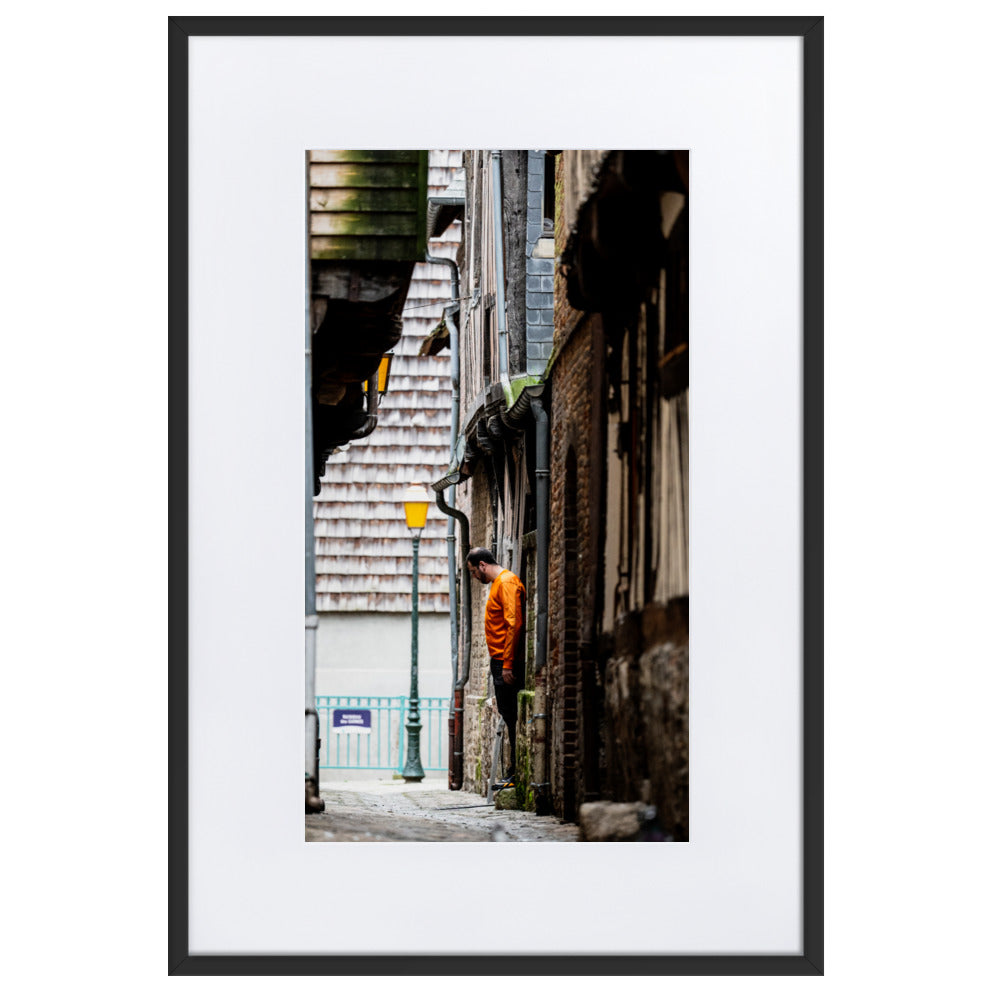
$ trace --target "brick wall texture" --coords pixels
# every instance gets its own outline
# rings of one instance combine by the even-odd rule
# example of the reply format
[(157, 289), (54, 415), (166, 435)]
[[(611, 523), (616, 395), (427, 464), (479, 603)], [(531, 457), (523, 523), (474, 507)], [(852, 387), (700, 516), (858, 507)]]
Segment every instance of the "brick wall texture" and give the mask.
[(594, 640), (595, 572), (592, 550), (599, 528), (594, 522), (596, 513), (589, 501), (592, 468), (591, 427), (593, 399), (590, 392), (594, 363), (591, 335), (592, 319), (586, 318), (577, 324), (555, 362), (551, 375), (552, 384), (550, 465), (551, 469), (549, 625), (550, 636), (548, 682), (554, 754), (552, 773), (554, 803), (558, 814), (571, 816), (580, 799), (584, 731), (581, 694), (586, 672), (593, 670), (593, 663), (581, 654)]

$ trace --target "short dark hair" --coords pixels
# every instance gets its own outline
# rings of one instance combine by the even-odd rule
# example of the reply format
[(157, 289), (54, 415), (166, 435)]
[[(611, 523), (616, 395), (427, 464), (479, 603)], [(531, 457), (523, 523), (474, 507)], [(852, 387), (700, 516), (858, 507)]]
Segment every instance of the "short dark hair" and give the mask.
[(475, 568), (481, 562), (491, 565), (496, 564), (496, 559), (490, 550), (481, 547), (477, 547), (470, 550), (467, 556), (466, 562)]

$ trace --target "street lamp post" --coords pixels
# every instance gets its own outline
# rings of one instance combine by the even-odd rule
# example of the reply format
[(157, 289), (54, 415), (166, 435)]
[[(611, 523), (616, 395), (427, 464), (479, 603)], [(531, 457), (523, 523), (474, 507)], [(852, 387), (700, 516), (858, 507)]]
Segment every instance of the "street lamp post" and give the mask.
[(419, 735), (421, 730), (418, 695), (418, 559), (420, 535), (425, 525), (429, 503), (426, 489), (418, 483), (412, 483), (406, 491), (403, 500), (407, 526), (411, 530), (413, 542), (412, 597), (411, 628), (411, 677), (409, 710), (405, 727), (407, 732), (407, 749), (406, 760), (402, 773), (404, 780), (417, 783), (423, 779), (424, 773), (420, 759)]

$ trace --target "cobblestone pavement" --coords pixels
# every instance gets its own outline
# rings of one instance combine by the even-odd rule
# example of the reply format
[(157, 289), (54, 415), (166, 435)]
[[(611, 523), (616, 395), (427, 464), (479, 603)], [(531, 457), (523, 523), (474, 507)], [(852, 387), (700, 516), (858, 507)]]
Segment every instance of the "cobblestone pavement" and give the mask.
[(578, 827), (551, 816), (541, 817), (529, 812), (496, 809), (481, 796), (472, 793), (449, 791), (445, 778), (425, 778), (421, 783), (408, 783), (401, 780), (357, 780), (323, 783), (320, 792), (326, 804), (325, 812), (305, 816), (305, 838), (306, 842), (436, 841), (531, 841), (572, 842), (578, 840)]

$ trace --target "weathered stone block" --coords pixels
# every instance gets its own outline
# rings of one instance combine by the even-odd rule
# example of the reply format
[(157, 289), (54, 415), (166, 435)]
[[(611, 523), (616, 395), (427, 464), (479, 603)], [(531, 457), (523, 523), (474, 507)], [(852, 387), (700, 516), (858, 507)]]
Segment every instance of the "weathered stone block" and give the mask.
[(640, 838), (643, 826), (650, 814), (650, 808), (643, 802), (620, 803), (605, 801), (584, 803), (579, 810), (580, 841), (593, 842), (613, 842), (634, 841)]
[(554, 260), (555, 250), (555, 242), (553, 238), (548, 237), (538, 239), (532, 252), (533, 257), (550, 260)]
[(608, 781), (612, 795), (625, 799), (643, 799), (655, 807), (661, 839), (688, 840), (688, 665), (686, 599), (673, 602), (668, 607), (648, 605), (641, 614), (624, 615), (617, 623), (615, 653), (608, 661), (605, 676)]
[(656, 805), (663, 829), (678, 840), (686, 840), (688, 836), (688, 786), (689, 764), (688, 735), (688, 647), (666, 642), (650, 650), (639, 659), (638, 673), (641, 696), (642, 727), (644, 731), (650, 784), (649, 798)]

